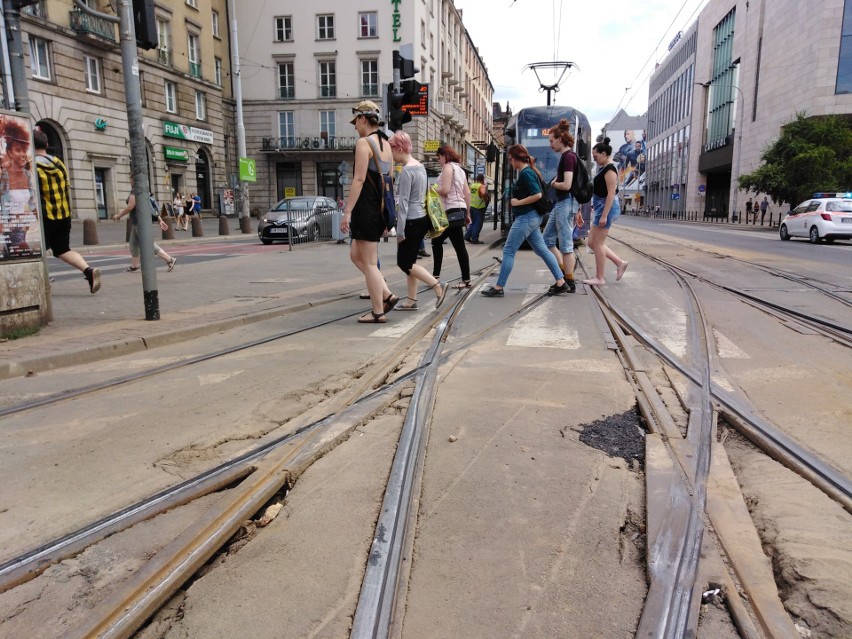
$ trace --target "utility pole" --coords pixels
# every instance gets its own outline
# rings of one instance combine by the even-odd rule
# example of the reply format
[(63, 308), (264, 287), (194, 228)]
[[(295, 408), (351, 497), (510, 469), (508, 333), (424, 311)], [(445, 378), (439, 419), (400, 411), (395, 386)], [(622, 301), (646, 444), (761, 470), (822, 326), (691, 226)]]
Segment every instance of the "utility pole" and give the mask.
[[(237, 166), (247, 156), (241, 85), (241, 72), (238, 43), (238, 29), (235, 6), (235, 0), (228, 0), (228, 8), (230, 16), (230, 33), (232, 60), (232, 84), (236, 106), (236, 126), (238, 153)], [(245, 234), (251, 234), (248, 186), (247, 182), (241, 179), (239, 191), (240, 197), (240, 224), (241, 232)], [(238, 170), (238, 176), (242, 172)]]
[(118, 17), (92, 10), (80, 0), (75, 0), (75, 5), (86, 13), (119, 25), (125, 96), (131, 154), (130, 159), (133, 182), (133, 193), (136, 204), (136, 226), (140, 247), (145, 320), (160, 320), (160, 315), (155, 262), (152, 248), (153, 242), (151, 219), (153, 212), (149, 197), (150, 191), (148, 176), (147, 155), (143, 130), (143, 119), (136, 35), (134, 22), (132, 0), (117, 0)]

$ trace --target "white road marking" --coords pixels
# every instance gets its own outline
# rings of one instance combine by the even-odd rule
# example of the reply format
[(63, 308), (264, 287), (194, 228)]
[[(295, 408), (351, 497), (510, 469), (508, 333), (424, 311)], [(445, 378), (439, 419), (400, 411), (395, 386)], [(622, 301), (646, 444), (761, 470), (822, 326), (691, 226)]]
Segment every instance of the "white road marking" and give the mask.
[(217, 384), (224, 382), (245, 372), (244, 370), (239, 370), (235, 371), (231, 371), (223, 373), (200, 375), (198, 379), (201, 386)]
[[(560, 296), (551, 300), (547, 300), (516, 321), (507, 341), (507, 345), (534, 348), (555, 348), (575, 350), (581, 347), (578, 333), (571, 320), (570, 309), (566, 306), (556, 306), (565, 300)], [(524, 303), (528, 302), (546, 290), (547, 286), (535, 284), (529, 287)]]
[(750, 356), (741, 349), (731, 340), (723, 335), (718, 330), (712, 329), (716, 340), (718, 355), (723, 358), (738, 359), (751, 359)]

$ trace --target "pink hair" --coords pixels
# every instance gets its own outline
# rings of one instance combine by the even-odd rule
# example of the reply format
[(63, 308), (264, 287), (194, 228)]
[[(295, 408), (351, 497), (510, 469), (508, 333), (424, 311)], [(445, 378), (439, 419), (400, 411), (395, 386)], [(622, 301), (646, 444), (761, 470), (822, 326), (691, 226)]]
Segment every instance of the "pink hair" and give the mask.
[(390, 138), (389, 143), (392, 149), (405, 154), (410, 154), (412, 150), (412, 142), (410, 136), (403, 131), (398, 131)]

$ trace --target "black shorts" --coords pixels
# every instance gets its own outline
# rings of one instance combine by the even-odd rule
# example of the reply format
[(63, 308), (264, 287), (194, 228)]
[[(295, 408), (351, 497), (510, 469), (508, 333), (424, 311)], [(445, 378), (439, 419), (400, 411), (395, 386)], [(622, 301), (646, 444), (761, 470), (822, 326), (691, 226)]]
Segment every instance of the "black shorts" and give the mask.
[(70, 251), (70, 243), (71, 217), (59, 220), (44, 219), (45, 243), (48, 249), (52, 250), (54, 257), (58, 257)]
[(397, 264), (400, 269), (408, 275), (411, 268), (416, 262), (421, 243), (429, 230), (432, 228), (431, 221), (427, 215), (423, 217), (414, 219), (407, 219), (404, 230), (405, 240), (398, 244), (397, 257)]

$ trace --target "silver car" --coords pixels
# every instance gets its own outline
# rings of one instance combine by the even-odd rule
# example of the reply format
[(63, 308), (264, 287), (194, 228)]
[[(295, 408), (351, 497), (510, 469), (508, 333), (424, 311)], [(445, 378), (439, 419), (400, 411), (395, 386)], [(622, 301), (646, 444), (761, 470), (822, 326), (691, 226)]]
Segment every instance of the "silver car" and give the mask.
[(270, 244), (275, 241), (290, 242), (301, 242), (332, 239), (332, 217), (338, 208), (335, 200), (322, 196), (297, 196), (280, 200), (274, 207), (263, 216), (258, 227), (258, 237), (263, 244)]

